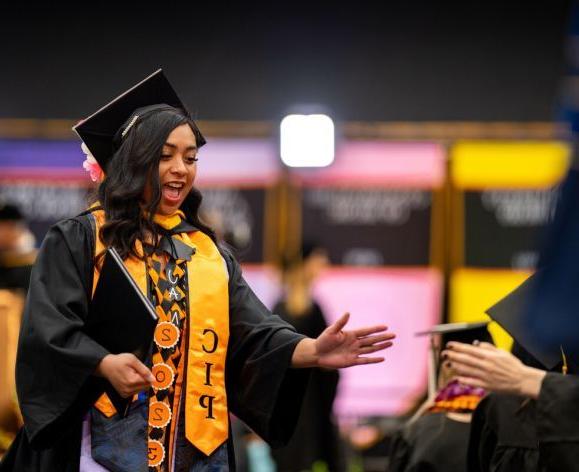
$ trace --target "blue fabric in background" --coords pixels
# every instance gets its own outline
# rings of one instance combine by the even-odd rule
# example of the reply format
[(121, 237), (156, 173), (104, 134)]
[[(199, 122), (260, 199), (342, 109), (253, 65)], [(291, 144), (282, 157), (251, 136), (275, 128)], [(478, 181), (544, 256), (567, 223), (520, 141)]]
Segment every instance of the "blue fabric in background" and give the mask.
[(536, 276), (537, 280), (536, 289), (532, 294), (525, 314), (530, 333), (536, 340), (552, 348), (562, 345), (568, 350), (572, 346), (579, 345), (579, 170), (571, 168), (562, 184), (556, 206), (554, 219), (551, 225), (540, 257), (539, 266), (542, 270)]
[(579, 352), (579, 177), (577, 147), (579, 135), (579, 0), (574, 0), (571, 6), (567, 44), (567, 74), (564, 78), (561, 96), (560, 113), (570, 131), (570, 139), (574, 146), (573, 162), (560, 188), (553, 221), (548, 231), (538, 265), (542, 270), (537, 275), (536, 290), (531, 295), (527, 310), (523, 314), (531, 336), (550, 348), (562, 346), (568, 351), (575, 345)]

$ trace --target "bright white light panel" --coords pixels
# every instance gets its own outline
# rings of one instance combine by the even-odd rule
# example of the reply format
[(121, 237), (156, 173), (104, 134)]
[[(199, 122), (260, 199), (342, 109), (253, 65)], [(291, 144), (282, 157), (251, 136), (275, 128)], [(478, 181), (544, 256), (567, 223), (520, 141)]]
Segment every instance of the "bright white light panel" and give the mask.
[(322, 114), (313, 114), (307, 115), (293, 114), (285, 117), (280, 123), (280, 152), (282, 161), (289, 167), (324, 167), (330, 165), (334, 160), (334, 124), (331, 118)]

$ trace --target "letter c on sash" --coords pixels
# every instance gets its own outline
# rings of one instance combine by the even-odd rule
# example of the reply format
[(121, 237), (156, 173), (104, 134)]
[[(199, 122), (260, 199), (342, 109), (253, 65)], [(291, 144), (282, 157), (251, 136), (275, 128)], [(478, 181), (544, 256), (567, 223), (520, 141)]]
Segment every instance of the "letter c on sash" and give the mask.
[(167, 272), (167, 277), (169, 281), (172, 285), (174, 285), (178, 282), (178, 278), (173, 275), (173, 270), (171, 269), (170, 268)]
[(208, 349), (205, 345), (206, 344), (202, 344), (203, 351), (210, 354), (215, 352), (218, 346), (218, 337), (217, 333), (213, 330), (209, 328), (208, 328), (203, 331), (203, 335), (207, 335), (205, 334), (210, 333), (213, 335), (213, 344), (212, 348)]

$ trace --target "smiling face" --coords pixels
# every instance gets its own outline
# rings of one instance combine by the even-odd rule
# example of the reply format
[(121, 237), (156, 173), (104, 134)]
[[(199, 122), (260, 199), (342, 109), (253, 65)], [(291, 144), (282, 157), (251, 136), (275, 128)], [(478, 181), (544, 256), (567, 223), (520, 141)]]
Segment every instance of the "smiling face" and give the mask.
[[(157, 212), (164, 215), (173, 214), (181, 205), (193, 187), (196, 174), (197, 148), (195, 136), (189, 124), (183, 124), (174, 129), (169, 135), (163, 147), (158, 169), (161, 197)], [(144, 201), (150, 201), (151, 195), (151, 189), (148, 185), (144, 193)]]

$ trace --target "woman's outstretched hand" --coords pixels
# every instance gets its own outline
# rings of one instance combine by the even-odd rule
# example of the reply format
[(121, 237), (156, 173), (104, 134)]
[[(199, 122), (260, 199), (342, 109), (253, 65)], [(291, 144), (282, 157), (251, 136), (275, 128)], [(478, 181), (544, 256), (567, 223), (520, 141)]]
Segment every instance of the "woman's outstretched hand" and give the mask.
[(496, 347), (489, 343), (481, 343), (477, 345), (472, 345), (455, 342), (450, 342), (442, 355), (458, 375), (457, 380), (462, 383), (475, 387), (480, 387), (490, 391), (519, 395), (534, 398), (538, 398), (543, 379), (546, 373), (545, 371), (524, 365), (521, 361), (510, 353)]
[(317, 339), (306, 338), (297, 345), (292, 358), (292, 367), (318, 367), (330, 369), (335, 369), (368, 364), (378, 363), (384, 361), (384, 357), (376, 357), (366, 356), (383, 350), (392, 346), (395, 334), (387, 332), (387, 326), (383, 325), (362, 328), (349, 331), (343, 330), (349, 319), (348, 312), (337, 321), (322, 332)]

